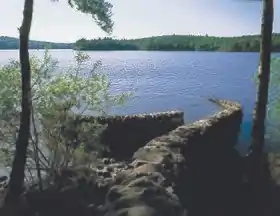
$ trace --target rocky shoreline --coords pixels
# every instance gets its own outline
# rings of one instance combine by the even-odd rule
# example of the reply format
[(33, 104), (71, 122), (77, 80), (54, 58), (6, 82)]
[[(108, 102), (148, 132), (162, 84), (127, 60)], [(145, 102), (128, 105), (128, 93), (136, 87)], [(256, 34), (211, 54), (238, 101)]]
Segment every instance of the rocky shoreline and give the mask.
[[(241, 159), (234, 149), (238, 135), (242, 118), (242, 110), (240, 104), (226, 101), (214, 101), (225, 109), (204, 120), (201, 120), (188, 125), (180, 124), (168, 132), (154, 138), (136, 150), (128, 160), (119, 160), (115, 158), (103, 158), (93, 167), (85, 167), (63, 170), (54, 177), (51, 184), (41, 193), (36, 187), (28, 189), (24, 195), (24, 204), (22, 211), (29, 215), (60, 216), (62, 215), (73, 216), (79, 215), (84, 216), (94, 215), (101, 216), (171, 216), (224, 215), (220, 212), (228, 213), (226, 215), (236, 215), (232, 202), (237, 196), (242, 181), (240, 159)], [(154, 118), (150, 118), (156, 128), (159, 124), (165, 130), (170, 127), (162, 126), (163, 122), (155, 123)]]

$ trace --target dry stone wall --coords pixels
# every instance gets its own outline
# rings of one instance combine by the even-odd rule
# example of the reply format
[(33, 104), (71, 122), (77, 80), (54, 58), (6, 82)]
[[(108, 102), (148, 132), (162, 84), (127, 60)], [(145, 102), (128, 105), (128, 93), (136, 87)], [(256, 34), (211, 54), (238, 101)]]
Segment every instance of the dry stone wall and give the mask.
[(106, 197), (106, 216), (180, 216), (189, 215), (194, 216), (221, 215), (236, 215), (235, 211), (237, 203), (235, 199), (237, 198), (241, 183), (241, 160), (234, 148), (238, 135), (242, 118), (242, 111), (241, 106), (237, 103), (219, 100), (215, 101), (225, 109), (207, 119), (198, 121), (192, 124), (181, 126), (165, 135), (155, 138), (134, 153), (131, 168), (119, 175), (113, 185), (109, 190)]
[(172, 130), (184, 124), (184, 119), (183, 112), (179, 111), (170, 111), (172, 112), (167, 112), (147, 114), (127, 116), (123, 116), (95, 117), (83, 117), (78, 120), (81, 122), (92, 122), (96, 121), (102, 124), (107, 126), (102, 135), (101, 142), (109, 148), (110, 152), (110, 156), (120, 160), (129, 159), (137, 149), (144, 146), (147, 142)]
[[(81, 171), (74, 170), (64, 171), (60, 178), (63, 183), (54, 184), (53, 188), (48, 188), (42, 193), (35, 190), (35, 192), (30, 191), (26, 196), (29, 204), (28, 211), (33, 212), (39, 212), (46, 216), (50, 215), (55, 216), (65, 215), (72, 216), (80, 215), (121, 216), (229, 216), (243, 215), (239, 211), (242, 183), (242, 159), (234, 148), (239, 132), (242, 119), (242, 107), (237, 103), (227, 101), (215, 100), (214, 102), (221, 106), (223, 110), (208, 118), (183, 126), (183, 112), (171, 112), (164, 114), (124, 117), (100, 118), (99, 121), (108, 124), (107, 134), (104, 135), (111, 144), (112, 152), (119, 158), (130, 158), (130, 160), (109, 162), (114, 159), (103, 158), (105, 164), (92, 168), (81, 168)], [(92, 118), (85, 118), (80, 120), (92, 122)]]

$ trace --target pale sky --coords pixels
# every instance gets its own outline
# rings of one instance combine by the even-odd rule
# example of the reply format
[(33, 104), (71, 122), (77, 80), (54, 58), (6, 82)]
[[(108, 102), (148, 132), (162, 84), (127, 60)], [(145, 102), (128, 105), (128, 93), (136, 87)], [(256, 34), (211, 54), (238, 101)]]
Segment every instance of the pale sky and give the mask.
[[(119, 38), (135, 38), (162, 35), (165, 34), (205, 34), (217, 36), (229, 36), (249, 34), (258, 34), (260, 30), (261, 3), (257, 2), (249, 3), (244, 3), (245, 0), (110, 0), (114, 6), (113, 11), (114, 14), (113, 19), (115, 23), (114, 30), (112, 36)], [(30, 38), (36, 40), (42, 40), (58, 42), (73, 42), (83, 37), (88, 38), (93, 38), (106, 36), (92, 20), (90, 15), (85, 15), (75, 11), (67, 5), (67, 0), (61, 0), (57, 3), (54, 3), (49, 0), (35, 0), (34, 15)], [(1, 0), (1, 5), (0, 12), (1, 16), (0, 21), (0, 36), (18, 36), (17, 27), (21, 25), (23, 0)], [(275, 24), (274, 32), (280, 32), (280, 0), (275, 0)]]

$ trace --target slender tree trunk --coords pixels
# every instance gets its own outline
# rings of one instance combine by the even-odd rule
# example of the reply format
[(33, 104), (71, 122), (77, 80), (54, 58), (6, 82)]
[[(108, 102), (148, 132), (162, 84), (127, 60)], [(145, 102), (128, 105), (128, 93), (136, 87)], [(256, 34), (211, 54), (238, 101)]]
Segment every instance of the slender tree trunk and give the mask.
[(6, 200), (7, 202), (16, 200), (22, 192), (24, 184), (24, 176), (27, 150), (29, 142), (30, 134), (30, 121), (32, 101), (31, 100), (31, 77), (29, 56), (28, 47), (29, 35), (31, 27), (32, 18), (33, 12), (33, 0), (25, 0), (24, 7), (22, 24), (20, 28), (20, 61), (21, 67), (22, 89), (22, 99), (21, 108), (20, 125), (18, 137), (16, 143), (16, 150), (13, 162), (12, 167), (9, 184), (9, 191)]
[(260, 57), (260, 61), (258, 75), (259, 84), (253, 119), (252, 142), (252, 149), (253, 151), (261, 153), (264, 147), (265, 124), (267, 108), (270, 71), (271, 52), (272, 42), (273, 20), (273, 0), (263, 0), (263, 10), (261, 30), (261, 34)]
[(264, 140), (265, 134), (265, 123), (267, 110), (268, 96), (269, 83), (270, 73), (271, 51), (272, 43), (273, 19), (274, 13), (273, 4), (273, 0), (263, 0), (263, 9), (261, 29), (260, 59), (259, 67), (258, 72), (258, 90), (253, 118), (252, 139), (251, 150), (251, 155), (254, 155), (255, 160), (254, 163), (258, 162), (263, 152), (264, 145), (265, 139)]
[(251, 152), (249, 158), (251, 166), (250, 175), (250, 180), (252, 184), (253, 188), (253, 195), (256, 200), (255, 206), (256, 210), (255, 215), (264, 215), (263, 209), (265, 205), (264, 190), (265, 185), (264, 184), (265, 177), (264, 174), (264, 159), (263, 152), (265, 140), (265, 123), (267, 110), (268, 96), (269, 83), (270, 73), (271, 51), (272, 43), (273, 19), (274, 15), (273, 0), (263, 0), (263, 9), (261, 29), (260, 59), (258, 75), (258, 79), (259, 83), (253, 119), (252, 138)]

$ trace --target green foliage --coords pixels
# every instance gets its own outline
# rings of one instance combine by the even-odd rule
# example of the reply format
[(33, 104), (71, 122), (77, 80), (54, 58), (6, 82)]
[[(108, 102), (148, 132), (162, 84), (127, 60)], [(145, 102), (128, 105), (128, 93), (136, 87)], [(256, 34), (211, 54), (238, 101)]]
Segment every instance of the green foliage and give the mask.
[(68, 0), (69, 5), (73, 8), (74, 8), (83, 13), (92, 15), (93, 19), (94, 19), (98, 26), (100, 26), (102, 30), (108, 33), (111, 33), (113, 29), (113, 21), (111, 20), (112, 14), (111, 10), (113, 6), (112, 5), (111, 3), (105, 0)]
[[(58, 62), (51, 58), (47, 51), (42, 60), (34, 56), (31, 57), (32, 89), (32, 100), (33, 104), (32, 111), (31, 141), (28, 153), (27, 167), (31, 174), (36, 162), (36, 155), (39, 155), (41, 168), (47, 171), (51, 172), (62, 167), (73, 166), (77, 164), (85, 163), (89, 165), (95, 160), (95, 155), (86, 151), (89, 149), (99, 152), (103, 149), (99, 139), (104, 126), (97, 123), (79, 123), (78, 116), (86, 111), (88, 111), (98, 114), (106, 115), (109, 108), (115, 105), (123, 103), (128, 94), (110, 95), (110, 84), (104, 74), (98, 73), (99, 62), (92, 65), (89, 56), (81, 52), (75, 53), (75, 62), (74, 66), (64, 70), (58, 67)], [(14, 150), (14, 145), (19, 126), (20, 100), (20, 94), (21, 90), (20, 83), (20, 65), (19, 61), (12, 61), (7, 65), (3, 66), (0, 70), (0, 83), (1, 87), (0, 94), (0, 146), (3, 163), (8, 166), (11, 166), (11, 161)]]
[[(266, 130), (265, 139), (266, 139), (269, 150), (273, 150), (278, 149), (280, 148), (280, 146), (275, 146), (275, 144), (279, 143), (280, 135), (280, 99), (279, 95), (280, 89), (280, 70), (279, 72), (280, 64), (280, 59), (279, 57), (275, 57), (271, 59), (270, 74), (270, 79), (268, 97), (267, 117), (266, 122)], [(254, 77), (255, 82), (258, 83), (258, 73), (256, 73)]]
[[(267, 123), (268, 125), (266, 129), (266, 137), (270, 142), (274, 143), (274, 144), (279, 142), (280, 136), (280, 99), (279, 95), (280, 89), (280, 57), (275, 57), (277, 58), (272, 58), (271, 67), (270, 85), (269, 88), (268, 110), (267, 113)], [(280, 146), (269, 146), (272, 148), (280, 148)]]
[(92, 40), (81, 39), (76, 42), (75, 46), (77, 49), (86, 50), (139, 50), (139, 47), (136, 45), (132, 43), (121, 40), (115, 40), (105, 37), (107, 38), (102, 39)]
[[(279, 72), (280, 64), (280, 59), (277, 57), (275, 57), (271, 59), (270, 73), (270, 79), (268, 97), (267, 119), (266, 120), (266, 131), (265, 138), (267, 142), (267, 145), (270, 150), (275, 150), (275, 148), (280, 148), (280, 146), (275, 146), (275, 143), (278, 143), (280, 138), (280, 129), (279, 131), (280, 125), (280, 96), (279, 98), (280, 87), (279, 82), (280, 84), (280, 70)], [(257, 84), (259, 80), (258, 79), (258, 73), (255, 73), (254, 80)], [(269, 144), (272, 143), (272, 145)]]
[[(53, 49), (71, 49), (73, 48), (83, 50), (162, 50), (179, 51), (183, 50), (190, 51), (216, 51), (239, 52), (259, 52), (260, 44), (260, 36), (258, 35), (235, 37), (219, 37), (203, 36), (181, 35), (162, 36), (145, 38), (129, 40), (125, 39), (117, 40), (107, 37), (93, 40), (79, 39), (75, 44), (67, 43), (54, 43), (39, 41), (29, 41), (29, 49), (43, 49), (46, 47)], [(9, 37), (0, 37), (0, 49), (19, 49), (19, 43), (18, 39)], [(280, 52), (280, 34), (273, 34), (273, 43), (272, 52)]]
[[(114, 24), (111, 18), (112, 16), (112, 12), (111, 10), (113, 6), (109, 1), (105, 0), (67, 0), (70, 7), (71, 7), (85, 14), (90, 14), (94, 20), (101, 29), (107, 33), (111, 33), (113, 29)], [(60, 1), (58, 0), (51, 0), (54, 1)]]
[[(75, 47), (82, 50), (157, 50), (176, 51), (180, 51), (184, 50), (189, 51), (217, 51), (240, 52), (258, 52), (260, 48), (260, 35), (255, 35), (236, 37), (217, 37), (207, 36), (179, 35), (166, 35), (164, 36), (160, 36), (129, 40), (124, 39), (116, 40), (109, 38), (90, 40), (81, 39), (76, 42)], [(273, 51), (280, 51), (280, 34), (273, 34)]]

